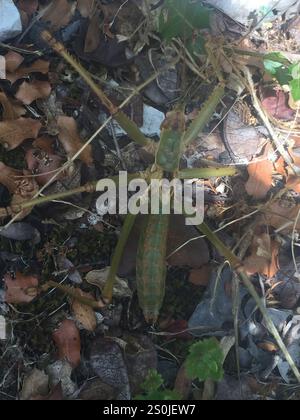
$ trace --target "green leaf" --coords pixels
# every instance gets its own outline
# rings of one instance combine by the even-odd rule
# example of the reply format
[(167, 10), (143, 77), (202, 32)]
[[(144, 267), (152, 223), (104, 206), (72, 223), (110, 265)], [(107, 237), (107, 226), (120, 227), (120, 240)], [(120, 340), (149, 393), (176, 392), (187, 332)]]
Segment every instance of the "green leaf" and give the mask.
[(215, 381), (219, 381), (223, 378), (224, 372), (222, 367), (223, 363), (224, 356), (221, 348), (218, 342), (215, 338), (210, 339), (198, 342), (192, 345), (190, 349), (189, 355), (186, 362), (186, 368), (187, 374), (190, 379), (199, 379), (200, 381), (204, 381), (208, 379), (211, 379)]
[(163, 379), (161, 375), (155, 370), (151, 369), (148, 374), (146, 379), (141, 388), (146, 392), (142, 395), (139, 395), (134, 398), (136, 400), (158, 400), (156, 401), (165, 400), (178, 400), (178, 401), (182, 399), (180, 395), (175, 391), (170, 390), (166, 389), (167, 390), (161, 389), (163, 383)]
[(189, 0), (166, 0), (165, 5), (160, 16), (159, 23), (159, 31), (164, 39), (168, 41), (175, 37), (180, 37), (184, 39), (192, 38), (193, 32), (198, 29), (204, 29), (209, 27), (210, 21), (210, 10), (202, 5), (200, 2), (195, 3)]
[(152, 369), (149, 372), (147, 377), (145, 381), (142, 386), (142, 389), (146, 392), (153, 392), (158, 390), (163, 384), (163, 379), (162, 377), (156, 370)]
[(300, 101), (300, 78), (296, 79), (295, 79), (290, 82), (291, 93), (294, 100), (295, 101)]
[(265, 59), (264, 62), (264, 66), (266, 70), (267, 71), (271, 74), (275, 76), (278, 70), (278, 69), (283, 67), (282, 63), (274, 61), (267, 59)]
[(296, 63), (289, 67), (289, 71), (291, 75), (292, 78), (295, 79), (300, 79), (300, 63)]

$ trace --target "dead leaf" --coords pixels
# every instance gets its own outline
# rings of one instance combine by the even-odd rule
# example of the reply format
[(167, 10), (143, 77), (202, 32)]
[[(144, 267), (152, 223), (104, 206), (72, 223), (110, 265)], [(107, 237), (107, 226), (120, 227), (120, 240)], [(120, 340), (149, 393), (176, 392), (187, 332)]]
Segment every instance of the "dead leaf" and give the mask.
[(279, 350), (278, 346), (273, 343), (269, 341), (263, 341), (265, 342), (258, 343), (257, 346), (261, 349), (267, 352), (272, 353), (277, 353)]
[[(88, 283), (97, 287), (102, 291), (106, 283), (109, 273), (110, 267), (100, 270), (95, 270), (88, 273), (86, 277), (86, 280)], [(113, 297), (117, 299), (132, 298), (132, 292), (128, 285), (127, 281), (123, 280), (116, 276), (116, 280), (114, 284), (113, 293)]]
[[(286, 199), (279, 200), (273, 201), (266, 206), (263, 211), (263, 222), (272, 227), (276, 229), (280, 229), (281, 234), (287, 234), (293, 232), (294, 225), (300, 209), (300, 206), (290, 200)], [(300, 219), (297, 225), (297, 229), (300, 229)]]
[(100, 40), (100, 17), (98, 12), (96, 12), (91, 19), (89, 25), (85, 40), (84, 53), (91, 53), (96, 50), (99, 44)]
[(253, 162), (248, 165), (249, 180), (247, 182), (245, 186), (247, 193), (252, 197), (259, 200), (264, 199), (267, 195), (272, 186), (273, 163), (268, 159), (268, 152), (269, 148), (267, 146), (263, 155), (259, 160)]
[(29, 105), (33, 102), (38, 99), (43, 99), (49, 97), (52, 89), (50, 83), (46, 81), (42, 81), (34, 80), (36, 81), (28, 82), (24, 81), (20, 86), (15, 96), (19, 100), (25, 105)]
[[(72, 303), (72, 311), (75, 318), (82, 326), (85, 330), (92, 332), (96, 329), (97, 323), (96, 316), (94, 310), (90, 307), (81, 303), (78, 300), (74, 299)], [(94, 300), (94, 298), (92, 294), (83, 292), (82, 290), (78, 289), (77, 288), (77, 292), (80, 296)]]
[(92, 16), (95, 9), (95, 0), (78, 0), (77, 3), (77, 8), (82, 16), (83, 17), (85, 18), (90, 17)]
[(81, 343), (79, 331), (74, 321), (69, 320), (65, 319), (61, 324), (58, 330), (53, 333), (53, 339), (58, 349), (58, 356), (59, 360), (66, 360), (75, 368), (80, 364), (81, 358), (80, 352), (81, 350)]
[[(72, 159), (75, 154), (82, 148), (83, 144), (79, 136), (78, 131), (77, 124), (74, 118), (65, 116), (59, 116), (57, 119), (57, 123), (59, 131), (58, 137), (64, 148), (69, 158)], [(93, 164), (92, 149), (90, 145), (84, 149), (79, 158), (87, 165), (90, 166)]]
[(11, 274), (7, 273), (4, 277), (4, 282), (6, 287), (5, 296), (5, 300), (7, 303), (14, 304), (30, 303), (32, 301), (37, 297), (38, 293), (37, 287), (39, 283), (37, 277), (33, 276), (24, 276), (22, 273), (18, 272), (16, 274), (16, 278), (13, 278)]
[(290, 121), (294, 119), (295, 113), (288, 105), (289, 96), (283, 91), (276, 88), (271, 87), (267, 87), (262, 90), (262, 103), (263, 107), (267, 112), (270, 115), (274, 118), (278, 120), (286, 121)]
[(48, 74), (49, 70), (50, 62), (48, 61), (43, 60), (39, 59), (39, 60), (35, 61), (32, 65), (19, 67), (17, 70), (12, 72), (12, 73), (8, 72), (6, 77), (11, 83), (15, 83), (18, 80), (22, 78), (28, 77), (30, 74), (35, 73)]
[(300, 193), (300, 179), (299, 177), (295, 175), (290, 175), (287, 180), (286, 185), (287, 188), (292, 190), (296, 192), (296, 193)]
[(13, 73), (20, 67), (24, 60), (24, 57), (20, 54), (16, 52), (10, 50), (5, 56), (6, 67), (6, 71), (9, 73)]
[(76, 3), (72, 3), (67, 0), (53, 0), (51, 5), (41, 19), (45, 22), (49, 22), (51, 27), (51, 31), (55, 32), (67, 25), (70, 21), (75, 11)]
[(14, 149), (21, 145), (25, 140), (30, 139), (34, 139), (38, 137), (38, 134), (42, 126), (40, 122), (36, 120), (29, 118), (24, 118), (22, 117), (15, 120), (7, 121), (0, 122), (0, 144), (5, 147), (5, 149), (9, 151)]
[(245, 259), (244, 263), (244, 267), (248, 275), (250, 275), (258, 273), (267, 276), (269, 279), (275, 276), (279, 269), (279, 255), (280, 245), (277, 241), (271, 240), (270, 236), (266, 233), (263, 233), (254, 237), (251, 248), (251, 255)]
[(37, 0), (18, 0), (18, 8), (30, 16), (34, 14), (37, 10), (39, 5), (39, 1)]
[(202, 267), (203, 268), (192, 270), (189, 277), (189, 282), (196, 286), (200, 286), (205, 287), (208, 285), (212, 271), (212, 269), (211, 265), (207, 264)]
[(19, 116), (16, 111), (11, 101), (4, 92), (0, 92), (0, 103), (2, 107), (3, 111), (2, 112), (2, 120), (6, 121), (10, 120), (14, 120), (18, 118)]
[(183, 364), (179, 370), (176, 379), (175, 383), (174, 390), (178, 392), (181, 397), (182, 395), (182, 400), (188, 400), (192, 387), (192, 380), (188, 378), (185, 366), (185, 364)]
[(29, 400), (35, 397), (40, 396), (47, 396), (49, 391), (49, 377), (42, 371), (35, 368), (24, 378), (24, 380), (20, 398), (22, 400)]

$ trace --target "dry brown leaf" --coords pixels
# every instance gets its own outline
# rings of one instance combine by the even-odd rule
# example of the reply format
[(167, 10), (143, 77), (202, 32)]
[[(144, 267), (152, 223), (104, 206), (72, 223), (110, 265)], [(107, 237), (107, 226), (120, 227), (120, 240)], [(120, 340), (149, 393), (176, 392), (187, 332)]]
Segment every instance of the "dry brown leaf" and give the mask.
[(4, 92), (0, 92), (0, 103), (2, 107), (3, 111), (2, 112), (2, 119), (3, 121), (14, 120), (18, 118), (19, 116), (16, 110), (11, 101)]
[[(292, 232), (293, 230), (296, 219), (300, 210), (300, 206), (295, 203), (290, 201), (286, 199), (280, 199), (282, 200), (277, 200), (270, 203), (264, 208), (263, 213), (263, 222), (272, 227), (276, 229), (280, 229), (281, 234), (287, 234)], [(300, 227), (300, 219), (296, 227), (299, 231)]]
[(43, 99), (49, 97), (51, 93), (51, 86), (49, 82), (45, 81), (40, 81), (36, 80), (29, 83), (25, 81), (20, 85), (15, 97), (19, 100), (25, 105), (29, 105), (33, 102), (38, 99)]
[(2, 162), (0, 162), (0, 183), (6, 187), (12, 195), (18, 188), (18, 184), (17, 181), (20, 176), (22, 176), (22, 172), (20, 171), (7, 166)]
[[(90, 307), (81, 303), (78, 300), (74, 299), (72, 303), (72, 308), (73, 314), (75, 318), (83, 327), (85, 329), (88, 331), (92, 332), (96, 329), (97, 323), (96, 316), (94, 310)], [(82, 290), (78, 289), (77, 288), (77, 293), (81, 296), (89, 299), (94, 300), (94, 298), (92, 294), (83, 292)]]
[(18, 8), (30, 16), (36, 12), (39, 6), (39, 1), (37, 0), (18, 0)]
[(277, 241), (271, 240), (270, 235), (266, 233), (263, 233), (254, 237), (251, 248), (251, 255), (245, 259), (244, 263), (244, 267), (248, 275), (252, 275), (258, 273), (267, 276), (269, 279), (275, 276), (279, 269), (279, 255), (280, 245)]
[(81, 352), (81, 343), (79, 331), (74, 321), (68, 320), (64, 320), (61, 324), (59, 328), (53, 334), (53, 339), (58, 349), (58, 356), (59, 360), (67, 360), (73, 367), (77, 367), (80, 363), (81, 359), (80, 350)]
[(192, 380), (188, 378), (185, 366), (185, 364), (183, 364), (179, 370), (176, 379), (174, 389), (176, 391), (181, 395), (183, 400), (188, 400), (192, 387)]
[(287, 188), (292, 190), (296, 192), (296, 193), (300, 193), (300, 179), (299, 177), (295, 175), (290, 175), (287, 180), (286, 185)]
[(273, 166), (272, 162), (268, 158), (268, 152), (269, 148), (266, 146), (265, 152), (261, 158), (256, 162), (250, 163), (248, 166), (249, 179), (245, 186), (247, 193), (251, 196), (256, 199), (264, 199), (268, 193), (272, 186), (272, 180)]
[(88, 30), (86, 36), (84, 49), (84, 53), (91, 53), (96, 50), (100, 42), (100, 17), (98, 12), (96, 12), (92, 17), (89, 24)]
[(22, 400), (28, 400), (39, 395), (44, 395), (46, 396), (49, 392), (49, 377), (42, 371), (35, 368), (24, 378), (24, 380), (20, 398)]
[[(64, 148), (69, 158), (72, 159), (75, 154), (82, 148), (83, 144), (79, 136), (78, 131), (77, 124), (74, 118), (65, 116), (59, 116), (57, 119), (57, 123), (59, 131), (58, 137)], [(81, 153), (80, 158), (83, 162), (89, 166), (93, 163), (92, 153), (92, 149), (90, 145), (85, 148), (85, 150)]]
[(196, 286), (200, 286), (204, 287), (208, 286), (210, 280), (211, 272), (212, 274), (212, 269), (211, 265), (208, 264), (199, 269), (195, 269), (191, 271), (189, 278), (189, 282)]
[(9, 51), (5, 56), (6, 67), (6, 71), (9, 73), (13, 73), (20, 67), (24, 60), (23, 56), (18, 53), (13, 51)]
[(12, 83), (22, 78), (28, 77), (30, 74), (35, 73), (48, 74), (49, 70), (50, 63), (47, 61), (39, 59), (32, 64), (33, 65), (20, 67), (15, 71), (11, 73), (9, 71), (6, 78)]
[(75, 11), (76, 3), (69, 2), (68, 0), (53, 0), (53, 1), (50, 7), (43, 16), (42, 19), (45, 22), (50, 22), (51, 30), (55, 32), (59, 30), (64, 26), (68, 25)]
[(5, 300), (7, 303), (14, 304), (29, 303), (36, 298), (38, 294), (38, 290), (37, 288), (39, 283), (37, 277), (33, 276), (24, 276), (22, 273), (18, 272), (17, 271), (15, 280), (9, 272), (4, 277), (4, 282), (6, 287), (5, 296)]
[(83, 17), (85, 18), (90, 17), (93, 15), (95, 8), (95, 0), (78, 0), (77, 3), (77, 8), (82, 16)]
[(42, 126), (40, 122), (36, 120), (29, 118), (24, 118), (22, 117), (15, 120), (7, 121), (0, 122), (0, 144), (5, 147), (6, 150), (12, 150), (16, 148), (23, 143), (26, 139), (33, 139), (37, 138), (39, 132)]

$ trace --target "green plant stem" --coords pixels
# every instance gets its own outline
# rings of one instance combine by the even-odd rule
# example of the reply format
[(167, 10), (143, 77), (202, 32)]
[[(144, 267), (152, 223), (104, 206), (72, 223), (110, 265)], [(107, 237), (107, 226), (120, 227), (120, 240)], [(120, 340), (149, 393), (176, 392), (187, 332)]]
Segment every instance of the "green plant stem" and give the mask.
[(150, 143), (152, 143), (152, 141), (146, 137), (144, 135), (140, 130), (136, 124), (122, 111), (115, 106), (101, 89), (94, 81), (90, 75), (84, 67), (72, 57), (62, 44), (55, 39), (48, 31), (42, 31), (41, 35), (42, 39), (46, 42), (74, 68), (95, 94), (113, 117), (133, 141), (142, 146), (146, 146)]
[(212, 117), (215, 112), (218, 105), (222, 99), (225, 93), (225, 88), (223, 83), (220, 83), (214, 90), (210, 97), (204, 104), (197, 117), (191, 124), (185, 135), (184, 140), (184, 144), (187, 146), (192, 142), (198, 137), (199, 133), (203, 132), (206, 126)]
[(239, 275), (243, 283), (255, 301), (264, 318), (268, 328), (270, 332), (274, 337), (279, 347), (282, 352), (295, 376), (300, 384), (300, 373), (295, 363), (287, 349), (279, 333), (267, 311), (261, 299), (255, 289), (248, 275), (243, 271), (243, 267), (242, 262), (217, 236), (204, 222), (203, 224), (198, 226), (197, 229), (207, 237), (207, 238), (226, 259), (229, 262), (233, 269), (238, 270)]
[(126, 217), (118, 242), (118, 243), (113, 256), (109, 273), (103, 292), (103, 298), (109, 302), (111, 302), (113, 295), (113, 289), (119, 267), (124, 251), (126, 245), (135, 222), (137, 215), (128, 214)]
[(235, 167), (221, 167), (217, 168), (201, 168), (189, 169), (179, 170), (177, 175), (179, 179), (194, 179), (198, 178), (201, 179), (207, 179), (215, 177), (218, 177), (233, 176), (237, 174), (237, 171)]

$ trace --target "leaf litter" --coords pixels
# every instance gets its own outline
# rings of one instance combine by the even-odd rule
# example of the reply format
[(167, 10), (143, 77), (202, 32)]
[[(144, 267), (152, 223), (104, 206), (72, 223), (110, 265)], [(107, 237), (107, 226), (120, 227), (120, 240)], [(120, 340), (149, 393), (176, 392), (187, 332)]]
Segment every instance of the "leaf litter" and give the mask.
[[(23, 33), (0, 46), (6, 67), (5, 79), (0, 79), (0, 136), (1, 266), (0, 312), (9, 322), (12, 332), (0, 345), (3, 356), (0, 363), (0, 399), (48, 400), (77, 399), (130, 400), (141, 394), (150, 370), (158, 370), (165, 387), (174, 389), (186, 399), (281, 399), (283, 394), (292, 399), (300, 399), (290, 369), (247, 289), (239, 284), (236, 277), (215, 249), (193, 228), (184, 226), (184, 218), (172, 216), (167, 251), (167, 292), (159, 321), (153, 330), (146, 326), (137, 302), (135, 272), (138, 242), (142, 227), (142, 220), (137, 223), (126, 246), (113, 292), (113, 306), (108, 306), (102, 297), (113, 253), (123, 221), (121, 217), (97, 214), (96, 198), (89, 184), (127, 168), (134, 172), (146, 169), (152, 158), (133, 146), (123, 130), (114, 122), (87, 144), (94, 132), (107, 120), (108, 114), (94, 94), (71, 67), (51, 50), (39, 36), (44, 28), (56, 35), (84, 66), (95, 82), (101, 85), (114, 104), (118, 105), (157, 72), (126, 112), (148, 137), (158, 138), (164, 116), (178, 104), (184, 104), (188, 123), (193, 121), (212, 89), (217, 69), (208, 65), (205, 53), (210, 49), (219, 57), (223, 47), (234, 43), (258, 56), (234, 56), (231, 62), (220, 58), (223, 76), (234, 72), (235, 63), (248, 66), (253, 73), (259, 106), (236, 80), (231, 80), (222, 104), (217, 108), (212, 120), (183, 155), (181, 166), (191, 168), (224, 164), (235, 166), (240, 170), (234, 178), (215, 178), (205, 182), (205, 213), (207, 221), (228, 247), (236, 251), (296, 364), (300, 369), (299, 328), (299, 231), (300, 227), (299, 176), (293, 168), (299, 168), (299, 119), (297, 53), (299, 46), (299, 26), (293, 16), (295, 10), (252, 28), (234, 23), (221, 10), (203, 8), (200, 1), (183, 5), (181, 1), (152, 2), (39, 0), (17, 0), (16, 5), (22, 17)], [(229, 350), (224, 366), (225, 377), (214, 387), (186, 378), (185, 364), (191, 345), (203, 338), (230, 338), (238, 332), (237, 354)], [(53, 194), (53, 201), (21, 207), (30, 200)], [(206, 33), (214, 33), (216, 20), (224, 41), (215, 42)], [(291, 164), (273, 139), (277, 136), (284, 145)], [(84, 185), (89, 186), (69, 198), (67, 191)], [(18, 368), (22, 370), (22, 388), (17, 394)], [(16, 347), (20, 364), (16, 366)], [(237, 370), (237, 357), (242, 371)]]

